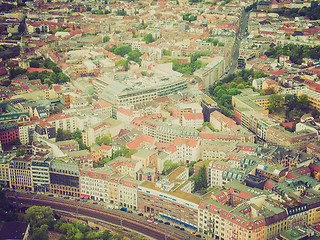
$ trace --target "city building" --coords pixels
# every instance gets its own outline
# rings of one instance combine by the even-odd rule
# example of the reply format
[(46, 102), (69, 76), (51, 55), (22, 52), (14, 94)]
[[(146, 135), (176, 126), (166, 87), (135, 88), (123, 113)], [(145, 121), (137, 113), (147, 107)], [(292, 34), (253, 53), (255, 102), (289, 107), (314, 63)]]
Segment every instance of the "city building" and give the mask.
[(49, 175), (50, 173), (50, 192), (54, 194), (70, 196), (76, 197), (80, 197), (80, 178), (79, 167), (75, 164), (71, 162), (63, 162), (60, 160), (55, 160), (50, 162)]
[(99, 201), (103, 201), (109, 203), (109, 178), (112, 174), (112, 171), (102, 168), (104, 169), (97, 169), (85, 168), (80, 170), (80, 182), (81, 190), (80, 197), (88, 198), (91, 199)]
[(119, 201), (121, 206), (134, 210), (137, 210), (138, 204), (138, 198), (137, 194), (138, 188), (139, 186), (142, 182), (126, 176), (120, 179), (118, 188), (119, 194)]
[(10, 162), (10, 188), (17, 189), (22, 189), (28, 191), (34, 191), (32, 179), (31, 164), (32, 155), (26, 155), (22, 157), (23, 158), (17, 157), (13, 158)]
[(0, 126), (0, 140), (2, 147), (5, 147), (15, 140), (19, 140), (19, 130), (18, 123), (16, 122), (8, 122), (6, 123), (2, 123)]
[(45, 155), (36, 154), (38, 155), (33, 155), (31, 161), (31, 171), (33, 187), (34, 191), (39, 192), (50, 192), (50, 178), (49, 171), (50, 161), (53, 160)]

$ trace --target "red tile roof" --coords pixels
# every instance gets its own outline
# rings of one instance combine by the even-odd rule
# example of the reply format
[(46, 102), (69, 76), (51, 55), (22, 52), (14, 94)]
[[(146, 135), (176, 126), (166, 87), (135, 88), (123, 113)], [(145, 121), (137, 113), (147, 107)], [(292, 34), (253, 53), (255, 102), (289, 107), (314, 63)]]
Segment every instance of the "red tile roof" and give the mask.
[(198, 140), (191, 139), (177, 138), (176, 138), (173, 143), (174, 145), (178, 145), (182, 146), (184, 144), (188, 147), (196, 147), (198, 143)]
[(203, 119), (203, 113), (184, 113), (183, 116), (186, 120), (201, 119)]
[(45, 71), (49, 72), (53, 72), (53, 70), (49, 69), (36, 68), (32, 68), (30, 67), (27, 69), (28, 73), (36, 72), (34, 71), (41, 72)]
[(272, 190), (272, 189), (274, 185), (274, 184), (269, 181), (268, 180), (265, 184), (265, 187), (271, 190)]
[(154, 137), (149, 136), (145, 135), (143, 135), (139, 137), (131, 142), (127, 144), (127, 147), (130, 149), (134, 149), (138, 147), (142, 142), (146, 142), (152, 144), (154, 141)]
[(287, 179), (292, 179), (297, 178), (297, 176), (290, 172), (288, 172), (286, 176)]

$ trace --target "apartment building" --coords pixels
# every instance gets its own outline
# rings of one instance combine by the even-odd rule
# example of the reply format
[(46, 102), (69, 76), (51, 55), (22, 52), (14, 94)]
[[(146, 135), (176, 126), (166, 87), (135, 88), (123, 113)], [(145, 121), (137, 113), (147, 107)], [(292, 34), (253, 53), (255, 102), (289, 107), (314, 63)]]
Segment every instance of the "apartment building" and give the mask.
[[(143, 149), (141, 149), (131, 156), (132, 161), (133, 160), (138, 161), (142, 164), (142, 168), (145, 168), (153, 166), (155, 171), (157, 172), (158, 159), (157, 158), (157, 151), (153, 150)], [(140, 165), (139, 166), (140, 168)], [(137, 170), (136, 171), (137, 173)]]
[(213, 58), (213, 59), (208, 65), (194, 72), (194, 75), (200, 77), (203, 83), (203, 88), (206, 89), (213, 84), (218, 81), (220, 77), (224, 74), (225, 74), (225, 58), (220, 56), (217, 56)]
[(21, 189), (29, 191), (33, 191), (34, 190), (32, 181), (31, 166), (31, 160), (32, 156), (30, 155), (26, 155), (22, 158), (18, 157), (13, 158), (10, 162), (10, 188), (17, 189)]
[(232, 166), (233, 164), (228, 162), (216, 160), (217, 161), (211, 161), (208, 166), (207, 169), (208, 182), (209, 186), (223, 186), (223, 176), (222, 178), (223, 172), (224, 170)]
[(83, 133), (82, 134), (83, 143), (87, 145), (88, 146), (90, 146), (95, 143), (96, 138), (102, 136), (106, 134), (111, 134), (112, 137), (116, 136), (124, 126), (124, 123), (118, 120), (112, 119), (113, 118), (108, 118), (103, 120), (98, 123), (91, 125), (85, 128)]
[(62, 113), (58, 114), (52, 115), (48, 118), (44, 120), (50, 124), (57, 129), (60, 128), (64, 130), (68, 130), (72, 132), (74, 132), (76, 129), (76, 118), (73, 116), (68, 114)]
[(69, 140), (61, 141), (55, 143), (55, 144), (60, 150), (68, 152), (77, 151), (79, 151), (79, 145), (77, 141), (73, 139)]
[(80, 170), (80, 181), (81, 191), (80, 196), (82, 197), (91, 199), (99, 201), (109, 202), (109, 178), (112, 174), (112, 171), (104, 168), (100, 169), (97, 169), (85, 168)]
[(298, 94), (297, 95), (299, 96), (303, 94), (307, 95), (309, 102), (311, 108), (314, 108), (318, 110), (319, 112), (320, 108), (320, 93), (309, 89), (300, 89), (302, 90), (298, 90)]
[(183, 113), (181, 119), (181, 125), (185, 127), (193, 127), (193, 128), (197, 129), (201, 128), (204, 122), (203, 113)]
[(226, 158), (228, 155), (225, 153), (230, 152), (236, 148), (237, 143), (233, 142), (228, 142), (217, 140), (201, 140), (200, 148), (199, 149), (199, 153), (200, 159), (205, 160), (220, 160)]
[(267, 178), (272, 180), (276, 182), (281, 182), (285, 181), (285, 177), (287, 172), (288, 172), (288, 168), (280, 165), (274, 165), (264, 164), (266, 165), (259, 164), (256, 168), (255, 175), (261, 177)]
[(171, 152), (170, 154), (173, 162), (181, 162), (188, 163), (192, 161), (197, 161), (199, 158), (199, 152), (200, 140), (192, 139), (176, 138), (173, 142), (172, 146), (167, 149)]
[(266, 136), (265, 140), (268, 142), (276, 143), (289, 148), (298, 150), (303, 151), (307, 150), (307, 145), (310, 143), (317, 142), (318, 138), (317, 134), (313, 131), (308, 130), (308, 129), (297, 132), (293, 132), (293, 133), (286, 130), (283, 127), (279, 126), (271, 126), (273, 127), (269, 127)]
[(10, 142), (16, 139), (19, 139), (19, 130), (18, 123), (16, 122), (10, 122), (6, 123), (2, 123), (0, 126), (0, 140), (2, 147), (8, 146)]
[[(172, 188), (168, 188), (165, 184), (150, 182), (145, 181), (138, 188), (138, 209), (143, 212), (150, 213), (161, 216), (168, 219), (173, 220), (180, 224), (197, 230), (198, 222), (197, 215), (200, 198), (190, 193), (184, 192), (178, 188), (177, 190), (171, 190)], [(164, 189), (169, 189), (172, 191), (167, 191)]]
[(198, 103), (194, 103), (190, 102), (186, 103), (184, 102), (182, 103), (174, 104), (172, 108), (172, 117), (175, 118), (179, 118), (179, 119), (181, 123), (182, 117), (182, 115), (188, 113), (202, 113), (202, 108), (200, 104)]
[(118, 188), (119, 194), (119, 201), (121, 206), (134, 210), (137, 210), (138, 204), (138, 197), (137, 195), (138, 187), (142, 182), (130, 177), (124, 176), (126, 177), (121, 178), (119, 182)]
[(9, 159), (3, 158), (0, 161), (0, 185), (3, 187), (10, 187), (10, 168)]
[(176, 137), (185, 138), (198, 139), (199, 135), (199, 133), (195, 128), (189, 127), (185, 127), (177, 125), (169, 125), (165, 123), (159, 121), (151, 120), (143, 120), (141, 124), (142, 126), (143, 133), (149, 136), (150, 136), (154, 137), (157, 141), (165, 143), (172, 143)]
[(143, 161), (140, 161), (140, 159), (138, 159), (139, 154), (135, 159), (132, 155), (132, 159), (123, 157), (118, 157), (108, 163), (108, 167), (109, 165), (113, 170), (116, 173), (122, 175), (127, 175), (134, 179), (136, 178), (136, 174), (143, 166)]

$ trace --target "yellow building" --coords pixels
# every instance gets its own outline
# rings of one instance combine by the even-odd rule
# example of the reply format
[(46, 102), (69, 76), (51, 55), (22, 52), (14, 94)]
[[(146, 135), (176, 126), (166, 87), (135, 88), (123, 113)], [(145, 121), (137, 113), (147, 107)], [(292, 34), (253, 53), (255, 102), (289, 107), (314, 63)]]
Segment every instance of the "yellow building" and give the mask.
[(102, 160), (102, 151), (101, 146), (100, 146), (97, 144), (93, 144), (90, 149), (92, 157), (93, 162), (97, 163), (98, 162), (101, 160)]
[(3, 161), (1, 162), (0, 160), (0, 184), (3, 186), (9, 186), (10, 179), (10, 175), (9, 162)]
[(318, 203), (312, 204), (309, 205), (308, 216), (308, 225), (313, 225), (311, 224), (319, 223), (320, 221), (320, 203), (316, 202)]
[(119, 203), (118, 195), (119, 196), (118, 186), (120, 179), (120, 175), (116, 174), (114, 174), (110, 176), (108, 181), (109, 193), (109, 199), (110, 203), (115, 204)]
[(312, 108), (316, 108), (314, 109), (320, 110), (320, 93), (318, 93), (318, 92), (307, 89), (303, 89), (298, 91), (298, 96), (302, 95), (303, 94), (307, 95), (308, 99), (310, 102), (310, 107)]
[(31, 159), (29, 158), (22, 158), (24, 159), (18, 158), (13, 158), (11, 162), (10, 163), (10, 188), (18, 189), (22, 189), (30, 191), (33, 191), (32, 177), (31, 172)]

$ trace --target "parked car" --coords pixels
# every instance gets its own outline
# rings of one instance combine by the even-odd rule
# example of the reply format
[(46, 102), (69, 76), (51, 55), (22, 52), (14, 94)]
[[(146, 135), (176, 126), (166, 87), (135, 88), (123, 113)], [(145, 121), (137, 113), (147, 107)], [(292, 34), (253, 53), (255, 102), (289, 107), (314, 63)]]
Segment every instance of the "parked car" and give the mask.
[(93, 202), (93, 204), (96, 204), (94, 205), (99, 204), (97, 202)]
[(182, 227), (180, 227), (181, 232), (182, 231), (184, 231), (186, 230)]
[(50, 197), (51, 197), (55, 196), (52, 194), (47, 195)]
[(164, 224), (169, 225), (170, 225), (170, 222), (164, 222)]
[(163, 220), (158, 220), (159, 223), (163, 223)]
[(125, 207), (121, 207), (121, 209), (119, 210), (126, 212), (127, 212), (127, 208)]
[(178, 229), (180, 229), (180, 227), (176, 225), (174, 227)]
[(197, 238), (201, 238), (203, 237), (199, 234), (195, 235)]
[(141, 213), (138, 214), (139, 216), (143, 216), (143, 214)]

